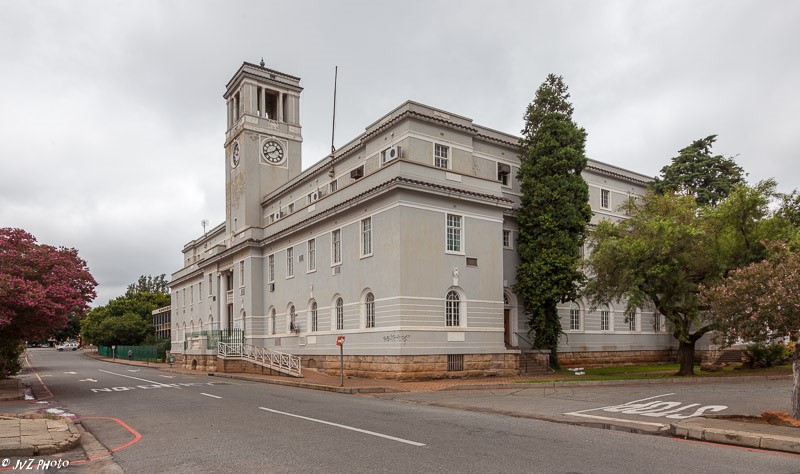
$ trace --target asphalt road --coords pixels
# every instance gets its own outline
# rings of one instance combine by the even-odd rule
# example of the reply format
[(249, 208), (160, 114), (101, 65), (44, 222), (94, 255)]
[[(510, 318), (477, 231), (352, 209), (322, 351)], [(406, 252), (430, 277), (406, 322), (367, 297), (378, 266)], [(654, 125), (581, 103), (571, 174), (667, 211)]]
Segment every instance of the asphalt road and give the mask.
[[(376, 397), (354, 396), (203, 376), (185, 376), (93, 360), (76, 353), (43, 349), (30, 351), (31, 365), (52, 394), (41, 410), (54, 408), (74, 414), (99, 441), (110, 449), (120, 447), (113, 456), (124, 472), (354, 472), (614, 472), (743, 472), (800, 472), (800, 457), (776, 453), (760, 452), (662, 437), (632, 434), (435, 406)], [(634, 392), (605, 395), (577, 389), (565, 405), (571, 412), (597, 407), (618, 396), (635, 401)], [(474, 404), (479, 392), (449, 393), (449, 397), (469, 396)], [(35, 383), (36, 396), (48, 396), (47, 390)]]

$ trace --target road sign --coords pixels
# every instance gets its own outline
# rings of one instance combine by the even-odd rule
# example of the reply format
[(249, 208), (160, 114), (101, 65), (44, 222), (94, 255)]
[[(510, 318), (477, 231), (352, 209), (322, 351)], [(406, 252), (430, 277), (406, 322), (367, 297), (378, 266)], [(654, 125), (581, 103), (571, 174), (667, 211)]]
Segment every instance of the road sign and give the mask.
[(343, 346), (343, 345), (345, 341), (345, 336), (341, 335), (337, 337), (336, 345), (339, 346)]

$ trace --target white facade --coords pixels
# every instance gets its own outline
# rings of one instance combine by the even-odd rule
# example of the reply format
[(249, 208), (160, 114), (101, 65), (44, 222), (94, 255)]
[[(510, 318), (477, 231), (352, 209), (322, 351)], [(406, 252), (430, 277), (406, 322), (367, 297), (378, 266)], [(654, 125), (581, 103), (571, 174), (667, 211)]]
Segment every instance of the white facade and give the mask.
[[(527, 324), (512, 290), (517, 263), (515, 206), (519, 204), (517, 137), (474, 124), (471, 119), (408, 101), (365, 128), (365, 132), (307, 170), (301, 171), (301, 130), (299, 118), (300, 79), (245, 62), (227, 85), (228, 123), (225, 146), (226, 221), (184, 247), (184, 267), (172, 275), (172, 352), (191, 352), (186, 335), (214, 329), (243, 329), (246, 343), (300, 355), (309, 364), (337, 354), (336, 336), (346, 335), (348, 355), (361, 357), (396, 356), (410, 364), (415, 356), (435, 355), (492, 354), (503, 360), (526, 349)], [(671, 349), (672, 338), (650, 312), (637, 311), (631, 324), (622, 304), (590, 312), (584, 302), (563, 306), (563, 352), (655, 350)], [(591, 160), (583, 175), (589, 185), (594, 220), (622, 218), (614, 209), (629, 195), (642, 193), (649, 177)]]

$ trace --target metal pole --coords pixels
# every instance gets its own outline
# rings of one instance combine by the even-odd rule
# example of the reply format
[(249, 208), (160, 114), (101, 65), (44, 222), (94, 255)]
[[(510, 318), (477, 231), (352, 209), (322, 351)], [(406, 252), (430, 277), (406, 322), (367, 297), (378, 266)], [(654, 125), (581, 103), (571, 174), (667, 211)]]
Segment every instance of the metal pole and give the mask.
[(344, 381), (343, 383), (344, 378), (343, 367), (343, 344), (341, 344), (340, 347), (340, 387), (344, 387)]

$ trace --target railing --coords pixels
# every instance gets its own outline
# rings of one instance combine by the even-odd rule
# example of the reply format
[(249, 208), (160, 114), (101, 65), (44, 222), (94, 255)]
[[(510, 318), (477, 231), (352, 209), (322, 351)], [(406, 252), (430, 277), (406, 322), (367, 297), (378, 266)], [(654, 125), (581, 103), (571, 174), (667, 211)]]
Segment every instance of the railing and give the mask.
[(248, 344), (219, 342), (218, 347), (218, 357), (223, 358), (241, 358), (286, 374), (297, 377), (302, 377), (301, 358), (293, 355), (276, 351), (266, 348), (260, 348)]
[(521, 334), (517, 332), (514, 332), (515, 335), (521, 340), (527, 343), (530, 347), (530, 349), (535, 349), (535, 344), (531, 341)]

